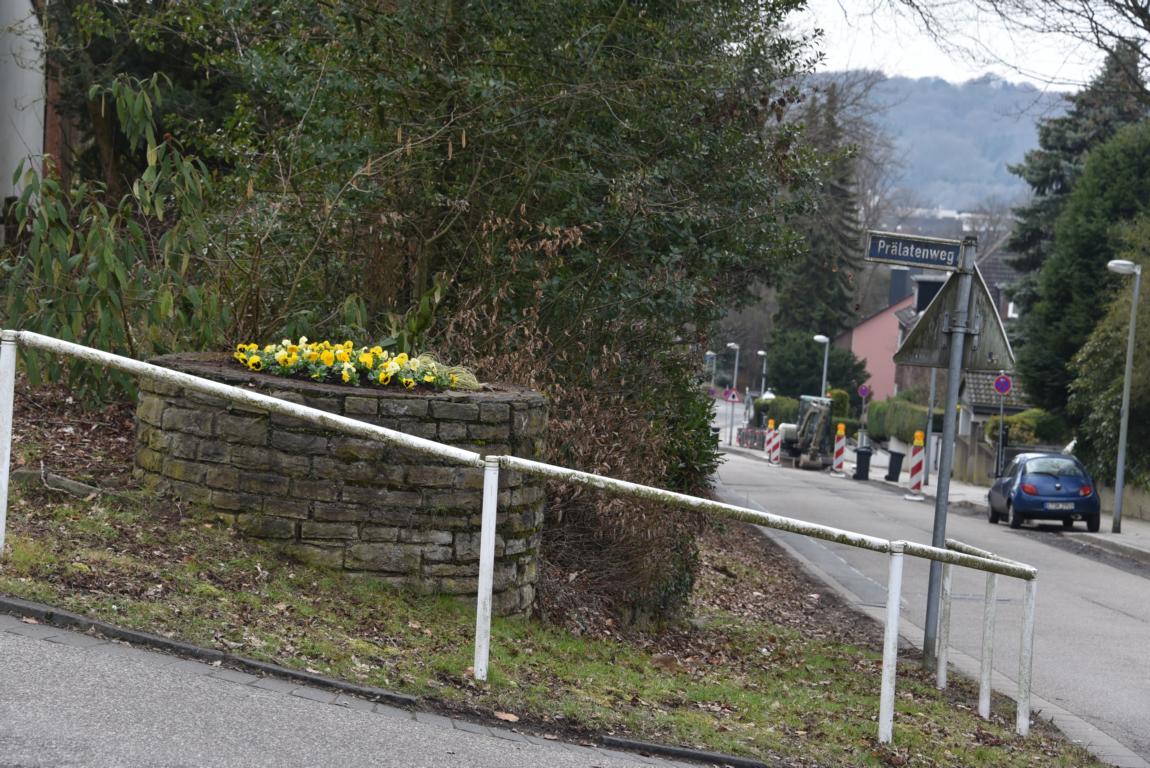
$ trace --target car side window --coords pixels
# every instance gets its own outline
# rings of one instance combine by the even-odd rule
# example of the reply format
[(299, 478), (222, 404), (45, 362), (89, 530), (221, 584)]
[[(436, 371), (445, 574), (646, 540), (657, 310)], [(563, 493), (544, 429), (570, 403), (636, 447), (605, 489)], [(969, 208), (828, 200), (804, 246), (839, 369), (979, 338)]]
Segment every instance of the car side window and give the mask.
[(1017, 475), (1020, 463), (1017, 459), (1014, 459), (1004, 472), (1004, 476), (1009, 478), (1013, 478)]

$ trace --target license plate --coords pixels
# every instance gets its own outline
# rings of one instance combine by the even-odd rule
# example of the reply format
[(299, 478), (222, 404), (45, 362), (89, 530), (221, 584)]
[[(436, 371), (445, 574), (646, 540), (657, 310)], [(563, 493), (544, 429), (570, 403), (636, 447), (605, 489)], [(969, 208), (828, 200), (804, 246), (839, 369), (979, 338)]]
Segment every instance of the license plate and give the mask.
[(1073, 502), (1046, 502), (1043, 507), (1047, 510), (1057, 511), (1064, 510), (1073, 510), (1075, 506)]

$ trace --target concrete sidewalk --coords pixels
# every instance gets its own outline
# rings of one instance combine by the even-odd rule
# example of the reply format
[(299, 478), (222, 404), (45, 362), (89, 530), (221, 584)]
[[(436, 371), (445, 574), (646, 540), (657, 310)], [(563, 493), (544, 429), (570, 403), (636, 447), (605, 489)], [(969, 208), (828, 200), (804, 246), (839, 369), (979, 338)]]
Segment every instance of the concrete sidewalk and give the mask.
[[(1099, 533), (1087, 533), (1080, 521), (1071, 532), (1075, 541), (1117, 555), (1150, 565), (1150, 521), (1123, 516), (1121, 534), (1110, 533), (1112, 519), (1110, 511), (1103, 509)], [(889, 467), (889, 453), (873, 446), (875, 451), (871, 458), (867, 482), (884, 486), (894, 492), (910, 494), (908, 462), (904, 461), (898, 482), (885, 480)], [(952, 480), (948, 490), (948, 505), (965, 505), (985, 512), (987, 508), (987, 493), (990, 488)], [(934, 505), (937, 493), (936, 475), (932, 472), (929, 485), (923, 486), (922, 495), (926, 497), (922, 504)], [(765, 452), (721, 444), (720, 449), (766, 461)], [(846, 452), (845, 471), (847, 478), (853, 478), (856, 468), (855, 448), (848, 445)]]
[(81, 766), (88, 768), (153, 768), (157, 766), (267, 767), (358, 766), (365, 768), (463, 766), (478, 768), (615, 768), (689, 765), (583, 743), (575, 744), (534, 734), (530, 728), (503, 728), (426, 712), (406, 710), (274, 677), (251, 674), (223, 666), (140, 649), (99, 637), (0, 614), (0, 764), (7, 766)]

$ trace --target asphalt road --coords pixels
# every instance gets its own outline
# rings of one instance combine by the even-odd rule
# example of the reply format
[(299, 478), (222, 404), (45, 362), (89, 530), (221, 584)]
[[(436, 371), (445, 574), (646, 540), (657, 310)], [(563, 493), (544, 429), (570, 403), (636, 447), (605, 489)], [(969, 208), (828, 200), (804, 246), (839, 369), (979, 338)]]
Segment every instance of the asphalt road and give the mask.
[[(1150, 567), (1074, 545), (1074, 532), (1063, 534), (1057, 525), (1014, 531), (1003, 524), (990, 526), (981, 509), (952, 507), (946, 530), (948, 536), (1039, 568), (1033, 680), (1036, 716), (1051, 717), (1070, 737), (1081, 739), (1099, 755), (1119, 765), (1143, 766), (1150, 757), (1150, 624)], [(729, 453), (719, 472), (723, 500), (783, 515), (886, 538), (931, 543), (934, 504), (904, 500), (902, 491), (816, 472), (769, 467), (761, 460)], [(776, 534), (784, 544), (862, 608), (878, 616), (885, 601), (888, 559), (883, 555), (788, 534)], [(1023, 587), (1017, 580), (999, 577), (995, 650), (996, 686), (1012, 696), (1017, 673)], [(956, 568), (950, 645), (969, 657), (979, 658), (985, 574)], [(925, 611), (928, 564), (916, 558), (907, 558), (904, 574), (903, 616), (918, 633), (902, 632), (919, 645)], [(1089, 726), (1076, 728), (1074, 715)]]

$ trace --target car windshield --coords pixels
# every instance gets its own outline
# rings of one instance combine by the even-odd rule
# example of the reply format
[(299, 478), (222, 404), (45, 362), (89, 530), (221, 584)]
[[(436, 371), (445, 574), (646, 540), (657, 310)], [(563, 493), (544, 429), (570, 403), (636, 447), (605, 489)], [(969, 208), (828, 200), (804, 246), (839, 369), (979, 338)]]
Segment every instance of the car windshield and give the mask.
[(1044, 474), (1059, 477), (1067, 477), (1084, 478), (1085, 474), (1080, 466), (1074, 461), (1070, 459), (1057, 457), (1043, 457), (1029, 460), (1025, 466), (1025, 473), (1030, 474)]

